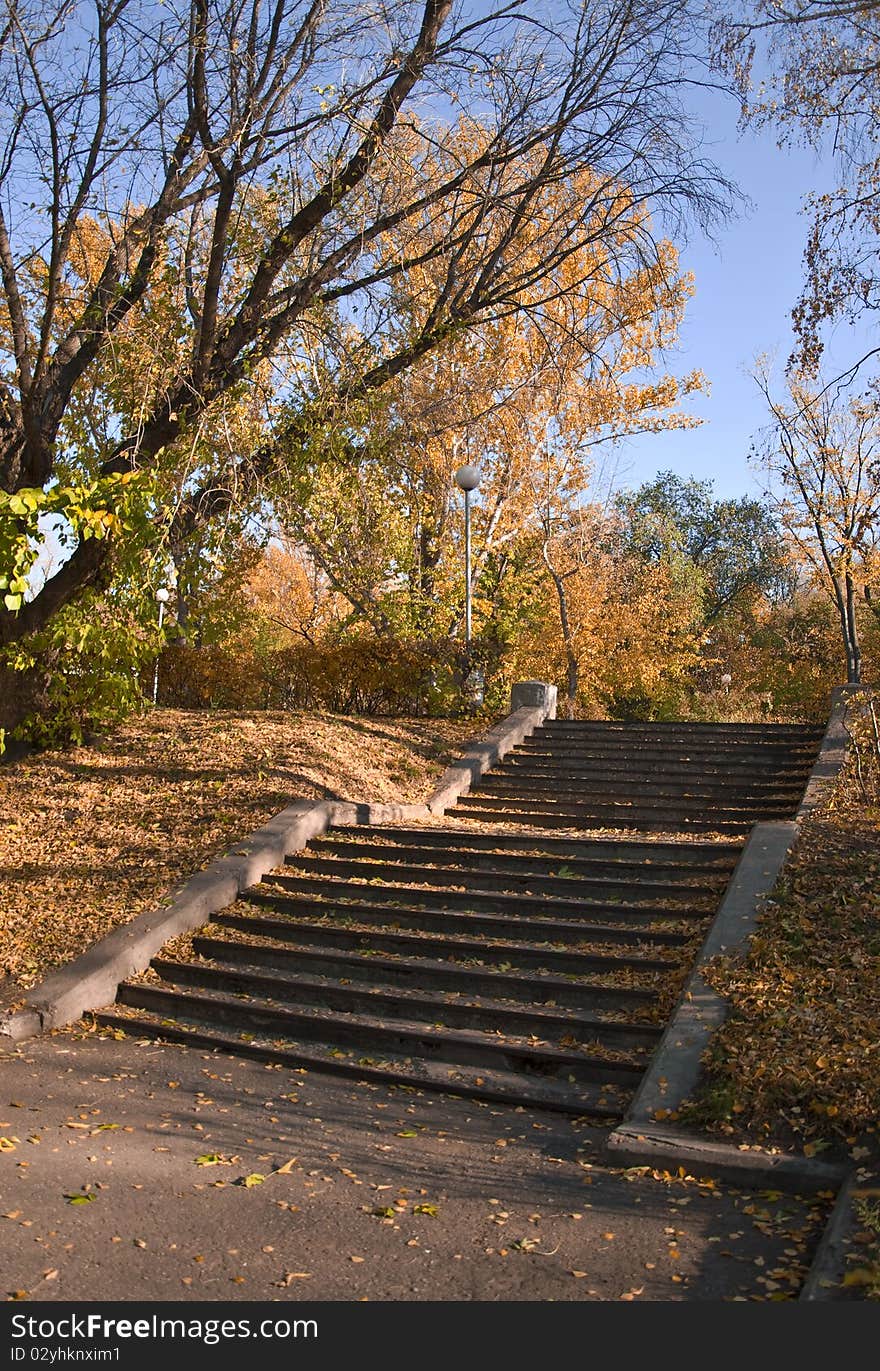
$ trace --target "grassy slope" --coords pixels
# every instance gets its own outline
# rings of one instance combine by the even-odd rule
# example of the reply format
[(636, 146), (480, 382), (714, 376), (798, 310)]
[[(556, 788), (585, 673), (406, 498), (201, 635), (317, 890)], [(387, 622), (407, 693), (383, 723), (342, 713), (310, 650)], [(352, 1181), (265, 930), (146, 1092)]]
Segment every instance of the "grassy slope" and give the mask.
[(418, 802), (426, 798), (443, 768), (479, 727), (468, 721), (355, 719), (318, 714), (195, 712), (160, 709), (131, 720), (91, 746), (31, 756), (0, 768), (0, 865), (4, 874), (0, 894), (0, 998), (5, 1004), (113, 928), (155, 904), (170, 888), (207, 864), (295, 798)]

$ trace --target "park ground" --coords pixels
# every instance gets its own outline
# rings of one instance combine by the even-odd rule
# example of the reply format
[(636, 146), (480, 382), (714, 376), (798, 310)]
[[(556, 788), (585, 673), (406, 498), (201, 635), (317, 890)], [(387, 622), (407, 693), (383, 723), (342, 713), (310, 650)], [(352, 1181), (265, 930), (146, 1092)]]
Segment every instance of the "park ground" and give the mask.
[[(147, 1280), (151, 1298), (461, 1299), (785, 1299), (795, 1295), (833, 1200), (829, 1194), (801, 1200), (710, 1185), (702, 1178), (602, 1165), (599, 1132), (581, 1124), (327, 1080), (101, 1034), (87, 1022), (17, 1048), (1, 1065), (0, 1134), (4, 1175), (0, 1245), (10, 1298), (122, 1298)], [(474, 730), (473, 721), (352, 719), (329, 716), (237, 715), (157, 710), (73, 751), (33, 754), (0, 770), (6, 834), (0, 859), (10, 875), (0, 911), (7, 1005), (44, 974), (159, 898), (295, 797), (419, 801)], [(877, 1167), (880, 1102), (876, 1063), (880, 821), (871, 758), (844, 771), (830, 800), (806, 825), (746, 958), (714, 967), (715, 984), (731, 1000), (732, 1014), (714, 1046), (701, 1094), (682, 1111), (681, 1122), (727, 1139), (843, 1158), (866, 1170)], [(848, 1260), (853, 1298), (880, 1298), (880, 1210), (866, 1198)], [(181, 1232), (165, 1231), (168, 1195), (173, 1196)]]

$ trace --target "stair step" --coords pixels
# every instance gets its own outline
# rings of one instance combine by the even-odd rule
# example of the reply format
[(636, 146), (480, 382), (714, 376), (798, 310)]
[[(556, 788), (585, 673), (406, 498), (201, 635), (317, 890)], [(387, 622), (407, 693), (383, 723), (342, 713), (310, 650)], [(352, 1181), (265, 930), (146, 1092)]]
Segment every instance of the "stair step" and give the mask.
[(369, 953), (377, 950), (415, 956), (465, 958), (522, 967), (543, 968), (578, 974), (586, 970), (611, 970), (621, 968), (648, 973), (673, 971), (677, 965), (671, 957), (590, 952), (572, 948), (565, 949), (516, 941), (458, 936), (393, 932), (387, 929), (341, 927), (297, 920), (264, 918), (261, 922), (271, 929), (271, 937), (282, 936), (296, 943), (338, 950), (354, 950)]
[(193, 991), (172, 989), (141, 982), (123, 982), (119, 989), (118, 1004), (181, 1019), (220, 1024), (241, 1029), (257, 1029), (298, 1046), (300, 1040), (360, 1050), (387, 1050), (399, 1055), (418, 1053), (421, 1059), (480, 1067), (496, 1064), (501, 1070), (537, 1073), (549, 1077), (635, 1086), (645, 1065), (625, 1056), (606, 1057), (584, 1050), (556, 1048), (548, 1044), (533, 1044), (521, 1038), (447, 1028), (442, 1030), (400, 1019), (390, 1023), (365, 1013), (340, 1016), (314, 1008), (303, 1009), (252, 1001), (210, 990)]
[(492, 967), (479, 967), (424, 957), (366, 957), (356, 952), (293, 946), (288, 926), (282, 924), (279, 931), (272, 922), (259, 917), (219, 914), (215, 923), (240, 935), (264, 939), (259, 942), (220, 939), (198, 934), (192, 941), (196, 956), (231, 958), (295, 973), (298, 967), (315, 974), (325, 974), (331, 967), (338, 976), (429, 989), (445, 990), (470, 995), (487, 995), (527, 1003), (552, 1003), (593, 1012), (632, 1013), (640, 1008), (647, 1013), (660, 997), (657, 988), (612, 983), (595, 978), (535, 972), (525, 975)]
[(473, 829), (445, 827), (417, 829), (391, 825), (370, 825), (369, 827), (343, 826), (332, 829), (327, 837), (316, 841), (334, 841), (334, 834), (344, 840), (414, 844), (420, 847), (452, 850), (457, 845), (466, 852), (496, 852), (502, 844), (505, 857), (517, 853), (551, 859), (652, 864), (657, 861), (702, 869), (723, 871), (732, 869), (741, 854), (743, 844), (738, 841), (695, 841), (688, 837), (675, 841), (660, 841), (558, 836), (541, 832), (532, 834), (494, 832), (485, 834)]
[(555, 750), (539, 739), (527, 739), (506, 757), (542, 758), (579, 766), (605, 765), (611, 771), (638, 772), (643, 768), (666, 772), (677, 766), (687, 766), (695, 771), (705, 768), (707, 775), (736, 771), (750, 773), (772, 771), (808, 773), (814, 760), (813, 750), (797, 751), (785, 750), (783, 754), (773, 750), (735, 750), (718, 747), (675, 749), (648, 747), (625, 751), (611, 742), (607, 748), (576, 743), (562, 744)]
[(571, 900), (584, 898), (619, 898), (629, 903), (666, 900), (702, 904), (713, 899), (715, 892), (703, 886), (671, 886), (666, 882), (581, 877), (576, 874), (561, 876), (510, 870), (505, 865), (473, 871), (455, 867), (440, 867), (428, 864), (390, 863), (384, 860), (345, 859), (332, 856), (310, 856), (305, 853), (289, 858), (285, 865), (290, 874), (323, 875), (346, 881), (359, 878), (368, 882), (375, 879), (399, 885), (418, 885), (436, 887), (464, 887), (468, 894), (493, 894), (497, 892), (543, 892)]
[(811, 742), (819, 742), (825, 733), (824, 726), (796, 724), (730, 724), (696, 721), (689, 722), (663, 721), (632, 722), (608, 720), (556, 720), (545, 720), (540, 727), (539, 732), (567, 737), (591, 735), (629, 737), (636, 736), (657, 737), (758, 739), (772, 741), (796, 739)]
[[(330, 830), (326, 836), (310, 841), (310, 851), (357, 860), (361, 858), (385, 862), (391, 865), (428, 864), (435, 869), (453, 868), (469, 874), (500, 870), (514, 877), (535, 875), (552, 876), (562, 867), (585, 879), (595, 878), (631, 882), (646, 877), (654, 883), (682, 889), (717, 890), (725, 884), (739, 854), (737, 848), (723, 865), (719, 861), (702, 863), (668, 860), (660, 861), (639, 857), (615, 859), (567, 857), (551, 852), (543, 854), (511, 851), (509, 843), (495, 849), (434, 844), (396, 844), (388, 840), (377, 840), (371, 835), (357, 841), (334, 837), (336, 830)], [(291, 854), (289, 860), (295, 861), (300, 854)], [(467, 836), (456, 831), (455, 838)]]
[(663, 923), (679, 923), (679, 930), (654, 926), (657, 921), (654, 916), (643, 912), (629, 913), (624, 923), (599, 923), (586, 919), (563, 920), (547, 917), (518, 918), (513, 915), (479, 914), (427, 907), (411, 908), (313, 899), (307, 896), (274, 896), (262, 890), (250, 890), (247, 895), (248, 902), (294, 918), (305, 915), (317, 919), (351, 919), (360, 924), (373, 924), (393, 930), (400, 928), (419, 928), (431, 931), (470, 932), (502, 937), (514, 933), (529, 940), (573, 941), (591, 938), (601, 942), (678, 945), (689, 941), (693, 934), (694, 919), (690, 931), (681, 928), (682, 921), (671, 916)]
[(402, 1058), (387, 1058), (384, 1064), (375, 1063), (357, 1053), (279, 1048), (267, 1043), (245, 1041), (234, 1035), (175, 1025), (154, 1014), (105, 1010), (96, 1015), (99, 1025), (153, 1041), (170, 1041), (288, 1067), (364, 1081), (518, 1107), (552, 1110), (572, 1116), (608, 1122), (621, 1118), (632, 1093), (610, 1083), (599, 1085), (534, 1079), (510, 1072), (469, 1069), (463, 1066), (448, 1068)]
[(507, 913), (541, 917), (545, 915), (578, 917), (585, 914), (611, 921), (625, 917), (630, 913), (645, 913), (657, 920), (704, 917), (708, 906), (706, 899), (698, 898), (665, 904), (645, 904), (612, 898), (608, 894), (596, 899), (544, 896), (532, 897), (504, 892), (437, 888), (380, 882), (334, 879), (329, 876), (300, 876), (271, 873), (253, 890), (271, 896), (273, 891), (297, 895), (308, 894), (336, 902), (366, 902), (392, 909), (397, 902), (404, 906), (503, 914)]
[(734, 721), (689, 719), (625, 720), (621, 718), (547, 718), (538, 726), (548, 733), (591, 732), (624, 733), (677, 733), (701, 735), (731, 735), (736, 737), (757, 736), (761, 738), (800, 738), (821, 739), (825, 731), (825, 724), (767, 724), (763, 723), (741, 724)]
[(752, 780), (747, 784), (733, 784), (725, 777), (712, 782), (697, 774), (689, 781), (683, 779), (677, 784), (661, 781), (631, 779), (628, 775), (601, 775), (589, 771), (548, 773), (530, 769), (508, 767), (503, 763), (484, 776), (479, 783), (480, 790), (495, 789), (557, 793), (568, 791), (590, 792), (593, 796), (609, 791), (616, 797), (641, 797), (652, 799), (736, 800), (748, 804), (780, 799), (789, 802), (800, 797), (805, 785), (799, 778), (783, 786), (775, 781)]
[(536, 1036), (548, 1041), (571, 1037), (582, 1043), (598, 1042), (619, 1047), (654, 1048), (662, 1030), (657, 1026), (611, 1023), (570, 1010), (525, 1008), (486, 1000), (476, 1002), (384, 985), (358, 986), (325, 977), (286, 974), (251, 968), (241, 969), (223, 961), (180, 962), (159, 957), (150, 962), (153, 969), (165, 982), (247, 994), (271, 1000), (294, 1001), (301, 1006), (311, 1005), (345, 1013), (364, 1012), (429, 1022), (436, 1027), (441, 1025)]
[(719, 795), (708, 797), (681, 795), (675, 798), (646, 794), (636, 791), (629, 793), (588, 785), (575, 789), (534, 784), (519, 786), (500, 776), (486, 776), (478, 786), (460, 801), (483, 797), (493, 800), (554, 805), (584, 804), (597, 809), (612, 807), (637, 810), (646, 814), (662, 809), (666, 812), (684, 816), (692, 814), (717, 814), (722, 817), (764, 817), (790, 813), (797, 807), (793, 799), (767, 797), (752, 801)]
[(662, 818), (635, 818), (631, 813), (624, 821), (620, 815), (604, 815), (589, 811), (569, 808), (548, 813), (533, 809), (500, 807), (484, 810), (466, 807), (460, 801), (447, 812), (447, 817), (476, 819), (482, 823), (512, 824), (519, 823), (532, 827), (551, 827), (582, 830), (603, 829), (654, 831), (665, 833), (684, 828), (694, 832), (720, 833), (745, 837), (754, 825), (755, 819), (740, 822), (728, 821), (710, 821), (695, 819), (685, 822), (672, 815)]
[(768, 775), (790, 786), (804, 785), (812, 765), (812, 759), (783, 764), (727, 761), (717, 764), (705, 759), (645, 762), (637, 757), (624, 758), (615, 753), (605, 756), (580, 755), (569, 750), (560, 753), (532, 750), (527, 752), (517, 749), (507, 754), (497, 769), (516, 774), (545, 774), (552, 779), (569, 775), (639, 782), (657, 783), (695, 779), (745, 783), (764, 778)]
[(770, 818), (790, 813), (787, 807), (756, 806), (750, 809), (711, 805), (699, 805), (689, 808), (682, 805), (639, 805), (629, 802), (598, 799), (594, 802), (587, 798), (572, 800), (565, 798), (533, 799), (529, 796), (522, 796), (487, 793), (478, 789), (461, 797), (456, 803), (455, 810), (489, 808), (516, 812), (526, 810), (534, 814), (576, 813), (581, 816), (603, 820), (608, 818), (655, 819), (659, 816), (669, 823), (689, 823), (697, 819), (717, 819), (722, 822), (745, 823), (752, 824), (760, 818)]

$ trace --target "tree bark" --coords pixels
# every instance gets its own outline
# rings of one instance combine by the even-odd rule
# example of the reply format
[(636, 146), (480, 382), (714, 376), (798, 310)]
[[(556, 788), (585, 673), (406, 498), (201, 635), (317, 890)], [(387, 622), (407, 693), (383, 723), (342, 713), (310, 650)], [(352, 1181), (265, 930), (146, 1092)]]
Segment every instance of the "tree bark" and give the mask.
[(845, 611), (847, 647), (848, 684), (861, 684), (861, 651), (858, 626), (856, 615), (856, 594), (853, 576), (848, 572), (845, 578)]
[(574, 718), (579, 685), (579, 663), (575, 652), (564, 577), (554, 567), (550, 554), (549, 540), (544, 543), (542, 551), (544, 560), (556, 590), (559, 609), (560, 623), (566, 657), (566, 695), (563, 705), (566, 719)]

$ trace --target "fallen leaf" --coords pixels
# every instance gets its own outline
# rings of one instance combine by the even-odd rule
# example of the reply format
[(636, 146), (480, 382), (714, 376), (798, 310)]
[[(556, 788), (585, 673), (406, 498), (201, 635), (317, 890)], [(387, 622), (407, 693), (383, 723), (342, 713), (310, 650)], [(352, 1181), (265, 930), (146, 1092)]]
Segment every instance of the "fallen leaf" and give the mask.
[(880, 1272), (875, 1268), (856, 1267), (850, 1270), (845, 1274), (842, 1284), (847, 1287), (868, 1286), (880, 1281)]

